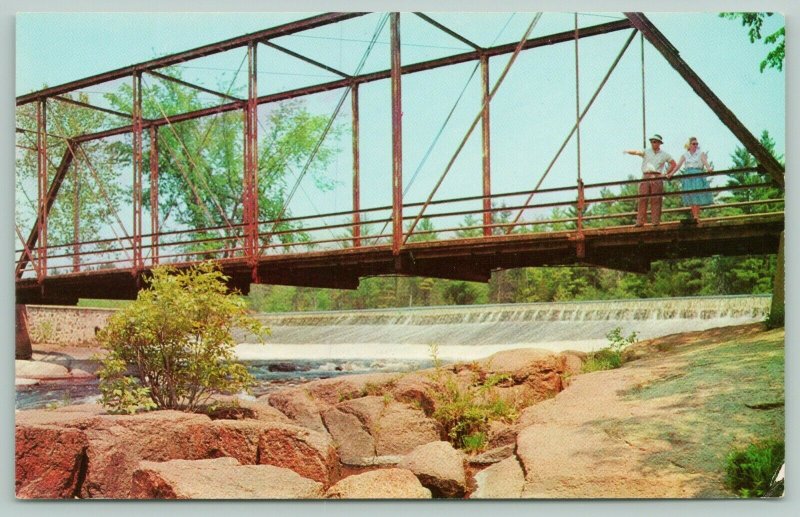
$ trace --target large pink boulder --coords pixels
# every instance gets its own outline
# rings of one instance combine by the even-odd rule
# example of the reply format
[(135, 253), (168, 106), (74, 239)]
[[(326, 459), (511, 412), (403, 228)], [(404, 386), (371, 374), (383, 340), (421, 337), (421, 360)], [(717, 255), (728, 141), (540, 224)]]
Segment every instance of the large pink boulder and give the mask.
[(241, 465), (233, 457), (203, 460), (174, 460), (160, 463), (143, 461), (133, 473), (131, 497), (141, 499), (299, 499), (321, 498), (323, 494), (322, 484), (302, 477), (291, 470), (267, 465)]
[(177, 411), (157, 411), (129, 416), (101, 416), (94, 425), (86, 430), (89, 445), (87, 450), (88, 464), (86, 476), (81, 495), (86, 498), (130, 498), (131, 476), (141, 460), (166, 461), (174, 459), (199, 459), (208, 457), (208, 451), (196, 449), (192, 439), (192, 427), (202, 424), (209, 425), (211, 420), (205, 415), (189, 414)]
[(85, 433), (81, 429), (46, 425), (18, 425), (16, 429), (15, 473), (16, 481), (16, 494), (18, 498), (44, 498), (48, 499), (69, 498), (77, 495), (79, 478), (81, 467), (85, 465), (86, 457), (85, 453), (88, 443)]
[(15, 420), (15, 485), (17, 497), (24, 498), (69, 498), (77, 495), (82, 469), (86, 468), (88, 440), (84, 431), (97, 421), (98, 405), (66, 406), (56, 411), (46, 410), (30, 410), (17, 412)]
[(302, 476), (319, 482), (328, 487), (338, 476), (339, 461), (333, 442), (327, 434), (320, 433), (297, 426), (288, 424), (266, 424), (259, 436), (258, 448), (259, 452), (258, 464), (264, 464), (291, 469)]
[(342, 402), (325, 414), (329, 432), (338, 446), (341, 454), (350, 462), (357, 463), (366, 456), (380, 456), (403, 455), (420, 445), (439, 440), (439, 433), (436, 423), (420, 410), (394, 400), (390, 397), (378, 396), (368, 396)]
[(312, 430), (320, 432), (326, 432), (320, 413), (320, 409), (311, 395), (304, 388), (290, 388), (273, 393), (261, 398), (266, 398), (270, 406), (275, 408), (285, 415), (294, 423)]
[(464, 454), (454, 449), (449, 442), (437, 441), (417, 447), (402, 459), (398, 464), (398, 468), (407, 469), (414, 473), (423, 485), (431, 490), (433, 497), (455, 498), (463, 496), (467, 490), (464, 463)]
[(423, 486), (414, 474), (409, 470), (393, 468), (372, 471), (344, 478), (328, 489), (325, 497), (335, 499), (431, 499), (431, 492)]

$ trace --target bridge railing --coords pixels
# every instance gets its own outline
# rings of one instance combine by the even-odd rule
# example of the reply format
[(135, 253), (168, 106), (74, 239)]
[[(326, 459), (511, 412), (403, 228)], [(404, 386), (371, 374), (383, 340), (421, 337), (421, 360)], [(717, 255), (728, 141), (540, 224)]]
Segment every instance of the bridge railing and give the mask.
[[(426, 242), (456, 239), (494, 239), (529, 233), (606, 231), (634, 226), (641, 179), (629, 179), (621, 181), (574, 185), (527, 191), (500, 193), (490, 196), (489, 224), (484, 223), (484, 196), (459, 197), (403, 205), (403, 241), (406, 246), (424, 246)], [(260, 256), (326, 252), (351, 248), (379, 248), (392, 246), (392, 206), (380, 206), (359, 210), (300, 216), (259, 222)], [(245, 228), (241, 223), (228, 226), (180, 229), (142, 236), (141, 247), (144, 267), (159, 264), (187, 264), (205, 260), (232, 261), (252, 260), (244, 246)], [(16, 249), (17, 261), (30, 257), (19, 278), (42, 278), (46, 275), (72, 275), (112, 269), (134, 271), (134, 244), (130, 238), (114, 238), (47, 246), (46, 272), (37, 267), (37, 250)], [(713, 185), (692, 193), (709, 192), (714, 198), (714, 204), (699, 207), (700, 221), (717, 220), (783, 213), (783, 193), (768, 177), (751, 168), (726, 170), (705, 174), (706, 178), (728, 178), (725, 185)], [(662, 222), (668, 223), (687, 218), (690, 208), (682, 204), (679, 175), (664, 181)], [(409, 227), (419, 218), (419, 222), (411, 232)]]

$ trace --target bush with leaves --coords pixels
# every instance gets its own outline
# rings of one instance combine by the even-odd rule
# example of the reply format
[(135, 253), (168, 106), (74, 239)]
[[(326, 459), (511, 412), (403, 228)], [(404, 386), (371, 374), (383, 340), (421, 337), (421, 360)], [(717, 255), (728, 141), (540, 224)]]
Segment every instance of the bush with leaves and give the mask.
[(731, 452), (726, 459), (726, 474), (725, 483), (727, 487), (735, 492), (741, 497), (747, 498), (752, 497), (777, 496), (782, 495), (782, 489), (773, 494), (773, 489), (776, 484), (776, 476), (784, 462), (785, 452), (785, 445), (783, 441), (770, 441), (765, 443), (755, 444), (750, 444), (747, 448)]
[[(254, 380), (243, 365), (234, 361), (232, 330), (236, 327), (263, 336), (268, 330), (248, 314), (244, 300), (228, 292), (222, 272), (210, 262), (180, 271), (167, 267), (154, 268), (148, 287), (140, 292), (137, 300), (115, 314), (98, 336), (101, 344), (108, 350), (99, 373), (103, 405), (115, 412), (133, 413), (138, 409), (182, 409), (194, 411), (216, 393), (236, 393), (249, 388)], [(127, 374), (132, 371), (138, 373), (138, 380)]]
[(582, 370), (586, 373), (594, 371), (606, 370), (619, 368), (623, 363), (623, 350), (635, 342), (637, 338), (637, 333), (633, 332), (626, 337), (622, 336), (622, 328), (616, 327), (605, 336), (609, 341), (609, 346), (591, 353), (584, 364)]
[(482, 379), (478, 372), (473, 371), (472, 380), (467, 386), (460, 385), (452, 375), (447, 375), (438, 356), (438, 346), (431, 345), (431, 356), (435, 371), (428, 377), (435, 383), (435, 388), (429, 390), (429, 394), (435, 401), (435, 407), (431, 415), (441, 426), (453, 446), (469, 452), (481, 451), (487, 445), (487, 434), (492, 421), (513, 422), (519, 416), (518, 407), (500, 398), (495, 388), (499, 384), (510, 381), (510, 376), (505, 374), (491, 374)]

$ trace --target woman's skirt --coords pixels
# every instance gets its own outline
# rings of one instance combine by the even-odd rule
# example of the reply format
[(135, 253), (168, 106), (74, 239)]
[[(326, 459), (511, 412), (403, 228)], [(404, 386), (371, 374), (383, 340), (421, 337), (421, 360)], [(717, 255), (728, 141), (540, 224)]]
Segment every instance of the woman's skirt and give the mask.
[(710, 183), (703, 175), (703, 169), (697, 168), (688, 168), (683, 171), (680, 180), (683, 194), (681, 196), (684, 206), (699, 205), (709, 205), (713, 204), (713, 192), (692, 192), (694, 191), (710, 188)]

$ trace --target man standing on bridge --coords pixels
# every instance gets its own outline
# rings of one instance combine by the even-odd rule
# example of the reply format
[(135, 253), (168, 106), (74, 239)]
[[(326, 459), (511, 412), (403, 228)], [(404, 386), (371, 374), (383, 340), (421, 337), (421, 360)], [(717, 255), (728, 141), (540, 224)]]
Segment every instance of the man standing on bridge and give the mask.
[(651, 207), (651, 220), (653, 225), (658, 225), (660, 221), (663, 200), (661, 195), (663, 191), (663, 175), (671, 176), (676, 168), (676, 162), (669, 154), (661, 149), (663, 142), (661, 135), (655, 133), (649, 140), (652, 148), (640, 150), (628, 150), (622, 151), (626, 154), (641, 156), (643, 159), (642, 166), (643, 180), (639, 187), (638, 209), (636, 223), (637, 227), (643, 226), (646, 221), (648, 199)]

